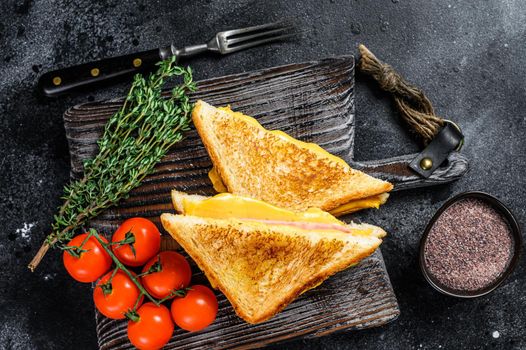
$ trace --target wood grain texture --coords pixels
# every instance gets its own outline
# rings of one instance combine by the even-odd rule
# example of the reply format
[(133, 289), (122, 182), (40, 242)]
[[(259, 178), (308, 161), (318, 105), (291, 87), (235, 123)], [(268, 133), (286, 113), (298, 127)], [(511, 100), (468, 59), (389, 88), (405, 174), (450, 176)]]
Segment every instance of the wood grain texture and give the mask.
[[(204, 100), (214, 105), (230, 105), (235, 109), (257, 118), (266, 128), (282, 130), (301, 140), (316, 143), (351, 163), (354, 138), (354, 59), (348, 56), (273, 68), (198, 82), (199, 89), (191, 98)], [(382, 325), (398, 316), (399, 310), (380, 252), (378, 251), (358, 266), (337, 274), (315, 289), (306, 293), (269, 321), (256, 325), (249, 325), (237, 317), (227, 299), (218, 291), (219, 310), (218, 320), (203, 332), (191, 333), (177, 330), (166, 348), (171, 349), (205, 348), (209, 349), (254, 348), (296, 337), (314, 337), (345, 329), (357, 329)], [(191, 193), (210, 195), (215, 193), (207, 176), (211, 162), (195, 130), (190, 130), (185, 140), (175, 146), (140, 187), (131, 192), (131, 196), (116, 208), (107, 210), (91, 222), (92, 226), (104, 232), (111, 232), (124, 219), (134, 216), (148, 217), (158, 223), (160, 213), (174, 211), (170, 202), (170, 190), (174, 188)], [(82, 161), (96, 155), (96, 141), (100, 137), (104, 123), (121, 105), (120, 100), (84, 104), (68, 110), (64, 117), (71, 156), (72, 178), (82, 174)], [(96, 313), (97, 331), (100, 349), (132, 349), (126, 335), (126, 322), (110, 320)], [(207, 283), (202, 273), (193, 264), (193, 283)], [(177, 245), (167, 236), (163, 241), (163, 249), (176, 249)]]

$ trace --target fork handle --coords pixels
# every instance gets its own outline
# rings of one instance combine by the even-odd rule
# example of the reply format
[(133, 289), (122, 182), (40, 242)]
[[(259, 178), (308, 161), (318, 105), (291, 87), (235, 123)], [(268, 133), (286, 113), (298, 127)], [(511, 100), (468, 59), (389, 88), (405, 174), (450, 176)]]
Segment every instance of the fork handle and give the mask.
[(49, 97), (53, 97), (76, 90), (80, 90), (87, 87), (92, 87), (101, 86), (128, 77), (132, 76), (137, 73), (147, 71), (152, 69), (158, 61), (168, 58), (171, 54), (171, 47), (156, 49), (115, 57), (100, 60), (48, 72), (42, 75), (39, 79), (38, 88), (40, 92)]

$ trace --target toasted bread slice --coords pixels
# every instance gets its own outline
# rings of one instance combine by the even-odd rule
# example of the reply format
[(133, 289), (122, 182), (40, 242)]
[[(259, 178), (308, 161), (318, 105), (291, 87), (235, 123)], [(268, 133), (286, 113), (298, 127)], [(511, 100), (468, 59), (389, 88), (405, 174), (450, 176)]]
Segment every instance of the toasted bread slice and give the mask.
[(214, 288), (220, 289), (230, 301), (236, 313), (248, 323), (257, 323), (265, 321), (280, 311), (302, 293), (318, 285), (333, 274), (355, 264), (372, 253), (381, 244), (381, 239), (375, 235), (355, 235), (335, 230), (307, 230), (284, 225), (274, 225), (253, 221), (234, 219), (214, 219), (180, 215), (162, 214), (161, 219), (163, 226), (191, 257), (205, 274)]
[(280, 207), (296, 210), (304, 210), (313, 207), (329, 211), (353, 200), (370, 197), (390, 191), (393, 186), (389, 183), (375, 178), (352, 168), (341, 159), (327, 152), (317, 145), (296, 140), (282, 132), (265, 130), (255, 119), (234, 111), (227, 107), (216, 108), (200, 100), (195, 105), (192, 114), (194, 124), (212, 160), (216, 171), (229, 192), (262, 200)]

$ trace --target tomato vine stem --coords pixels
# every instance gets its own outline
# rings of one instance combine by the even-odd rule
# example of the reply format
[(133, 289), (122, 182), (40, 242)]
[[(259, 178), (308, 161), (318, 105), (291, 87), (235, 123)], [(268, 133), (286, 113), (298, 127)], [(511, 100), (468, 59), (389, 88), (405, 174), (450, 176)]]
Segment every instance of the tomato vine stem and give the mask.
[(117, 268), (123, 271), (132, 281), (137, 287), (144, 296), (145, 296), (156, 305), (159, 306), (161, 303), (150, 295), (148, 292), (137, 279), (130, 270), (127, 269), (125, 265), (120, 262), (111, 249), (108, 244), (103, 241), (101, 237), (94, 229), (90, 229), (90, 233), (99, 243), (112, 259)]

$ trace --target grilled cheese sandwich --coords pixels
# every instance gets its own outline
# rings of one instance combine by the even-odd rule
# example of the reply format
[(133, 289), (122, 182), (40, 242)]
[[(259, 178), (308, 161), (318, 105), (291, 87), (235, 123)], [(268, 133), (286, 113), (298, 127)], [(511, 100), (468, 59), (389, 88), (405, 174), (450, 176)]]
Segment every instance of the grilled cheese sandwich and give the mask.
[(229, 300), (239, 316), (250, 323), (258, 323), (267, 320), (284, 308), (302, 293), (318, 285), (331, 275), (356, 264), (369, 255), (380, 245), (385, 233), (380, 227), (364, 224), (346, 224), (320, 209), (311, 209), (301, 212), (280, 208), (256, 199), (224, 193), (211, 197), (192, 195), (172, 190), (172, 198), (175, 208), (182, 215), (162, 214), (161, 219), (163, 226), (186, 251), (206, 275), (213, 287), (220, 289)]
[(269, 131), (262, 127), (256, 119), (233, 111), (228, 107), (216, 108), (202, 101), (197, 101), (192, 114), (194, 124), (215, 166), (208, 174), (217, 192), (228, 192), (261, 200), (277, 206), (297, 211), (303, 211), (309, 208), (316, 207), (339, 216), (365, 208), (377, 208), (387, 200), (388, 193), (393, 188), (390, 183), (377, 179), (350, 167), (344, 160), (329, 153), (318, 145), (297, 140), (279, 130)]

